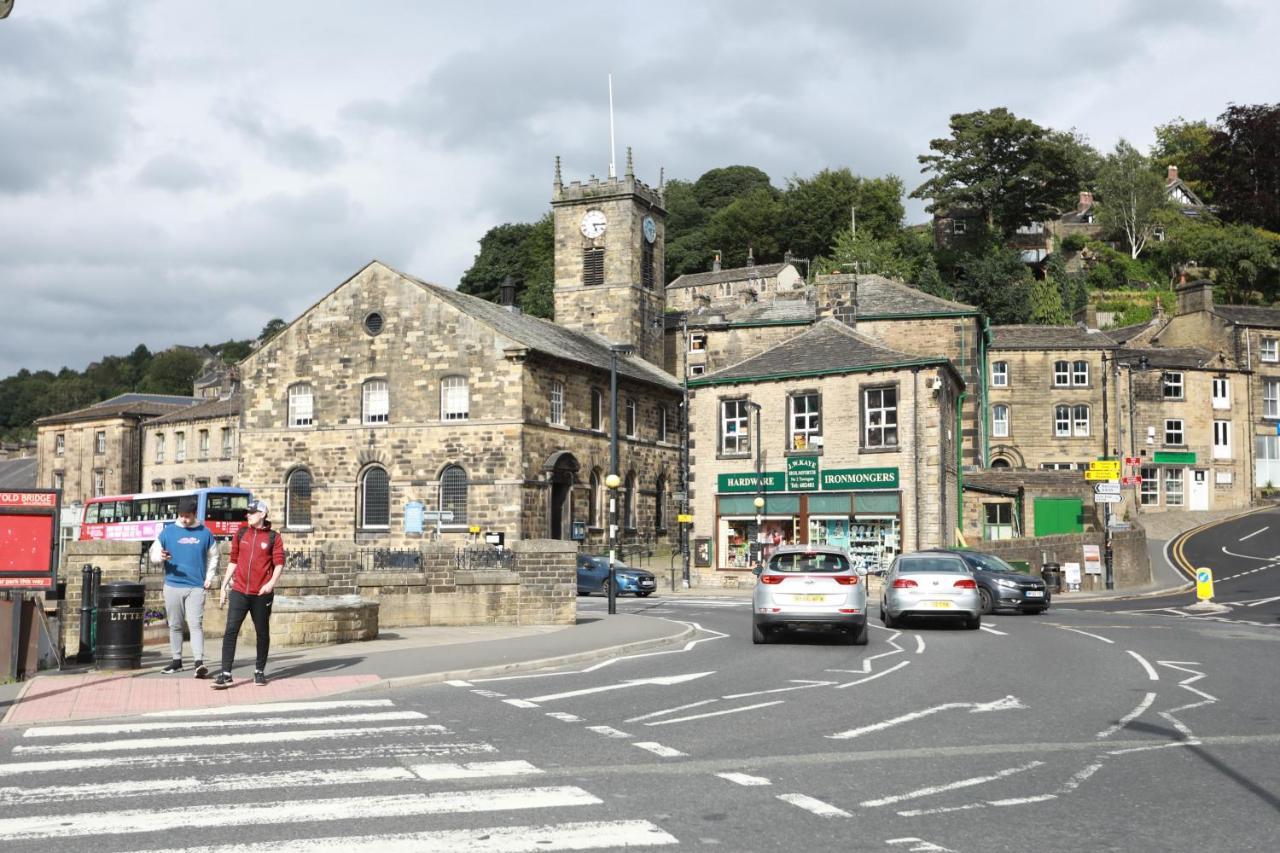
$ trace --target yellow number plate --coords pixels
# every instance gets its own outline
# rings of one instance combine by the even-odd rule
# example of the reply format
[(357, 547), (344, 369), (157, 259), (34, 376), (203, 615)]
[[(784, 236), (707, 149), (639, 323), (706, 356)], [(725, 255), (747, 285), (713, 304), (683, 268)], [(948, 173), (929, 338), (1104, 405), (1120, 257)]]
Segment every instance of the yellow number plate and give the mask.
[(797, 602), (815, 602), (820, 603), (825, 600), (825, 596), (821, 595), (795, 595), (793, 599)]
[(930, 602), (930, 606), (936, 608), (940, 608), (945, 609), (951, 607), (951, 602), (947, 601), (934, 601)]

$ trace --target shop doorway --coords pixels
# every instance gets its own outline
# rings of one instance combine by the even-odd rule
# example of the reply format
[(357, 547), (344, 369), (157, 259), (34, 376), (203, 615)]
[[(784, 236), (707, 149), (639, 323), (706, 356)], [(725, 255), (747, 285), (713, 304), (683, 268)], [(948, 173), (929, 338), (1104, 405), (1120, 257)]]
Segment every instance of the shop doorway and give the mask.
[(567, 452), (561, 452), (553, 455), (549, 460), (546, 467), (549, 471), (550, 489), (548, 512), (549, 510), (549, 538), (557, 540), (570, 539), (572, 530), (572, 500), (573, 490), (579, 465), (573, 455)]
[(1204, 511), (1209, 509), (1209, 493), (1206, 469), (1193, 469), (1189, 494), (1189, 509), (1193, 511)]

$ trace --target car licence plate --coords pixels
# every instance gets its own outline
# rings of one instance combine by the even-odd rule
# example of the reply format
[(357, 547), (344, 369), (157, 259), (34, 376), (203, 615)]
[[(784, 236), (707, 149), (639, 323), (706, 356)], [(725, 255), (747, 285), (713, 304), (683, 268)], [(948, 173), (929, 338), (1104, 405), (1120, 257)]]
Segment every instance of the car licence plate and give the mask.
[(1044, 592), (1040, 590), (1029, 590), (1025, 592), (1025, 596), (1031, 598), (1044, 597)]
[(655, 585), (655, 581), (643, 579), (639, 581), (639, 585), (643, 587), (649, 587)]
[(817, 594), (802, 594), (793, 596), (793, 600), (796, 602), (813, 602), (820, 603), (825, 601), (825, 596)]
[(929, 603), (931, 607), (935, 608), (946, 609), (951, 607), (951, 602), (947, 601), (934, 601)]

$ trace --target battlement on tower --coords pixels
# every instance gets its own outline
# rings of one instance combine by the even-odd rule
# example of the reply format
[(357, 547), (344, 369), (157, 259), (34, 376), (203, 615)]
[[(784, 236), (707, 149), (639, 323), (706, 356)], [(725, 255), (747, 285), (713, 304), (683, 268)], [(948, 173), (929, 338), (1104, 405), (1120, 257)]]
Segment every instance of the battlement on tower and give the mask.
[(661, 179), (657, 188), (649, 186), (634, 175), (630, 149), (628, 149), (626, 174), (620, 177), (608, 178), (591, 178), (586, 181), (573, 181), (566, 184), (562, 181), (560, 161), (557, 156), (552, 205), (571, 204), (589, 200), (634, 197), (641, 199), (648, 205), (665, 211), (665, 195)]

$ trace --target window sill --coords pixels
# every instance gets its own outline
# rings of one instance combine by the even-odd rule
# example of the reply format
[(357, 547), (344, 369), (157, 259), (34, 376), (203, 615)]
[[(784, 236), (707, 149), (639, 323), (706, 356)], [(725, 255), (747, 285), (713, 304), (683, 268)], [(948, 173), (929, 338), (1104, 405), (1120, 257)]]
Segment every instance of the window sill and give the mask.
[(752, 458), (750, 453), (737, 453), (727, 454), (718, 452), (716, 456), (716, 460), (744, 460)]
[(892, 447), (864, 447), (859, 449), (859, 454), (888, 454), (900, 452), (900, 446), (894, 446)]
[(285, 526), (284, 531), (291, 533), (309, 533), (314, 532), (314, 528), (311, 526)]
[(784, 450), (784, 457), (821, 457), (823, 454), (823, 449), (806, 449)]

